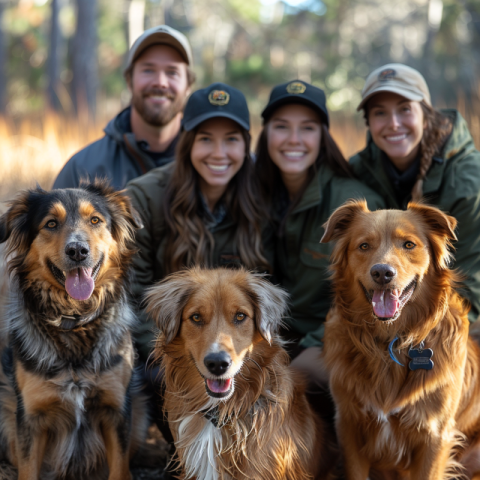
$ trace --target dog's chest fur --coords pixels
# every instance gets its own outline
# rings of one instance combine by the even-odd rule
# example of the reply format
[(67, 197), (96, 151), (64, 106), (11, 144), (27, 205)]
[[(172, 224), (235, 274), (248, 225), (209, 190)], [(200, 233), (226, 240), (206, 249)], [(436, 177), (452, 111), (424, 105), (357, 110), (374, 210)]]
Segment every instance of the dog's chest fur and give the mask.
[[(219, 400), (210, 398), (200, 411), (193, 414), (188, 414), (178, 419), (173, 423), (177, 425), (176, 436), (176, 446), (182, 450), (183, 461), (185, 470), (185, 478), (195, 478), (199, 480), (233, 480), (233, 474), (239, 467), (232, 459), (232, 455), (239, 454), (241, 450), (246, 454), (248, 441), (257, 441), (249, 435), (254, 429), (250, 413), (240, 420), (236, 417), (230, 418), (222, 425), (218, 426), (202, 412), (209, 411), (213, 413), (216, 406), (222, 404)], [(261, 396), (252, 407), (252, 411), (263, 408), (264, 401)]]
[(187, 416), (179, 422), (178, 433), (179, 444), (186, 444), (184, 451), (184, 457), (186, 478), (194, 477), (198, 480), (218, 480), (221, 478), (227, 480), (231, 478), (230, 476), (219, 477), (219, 470), (217, 465), (218, 457), (223, 448), (223, 436), (221, 430), (214, 425), (211, 421), (197, 414)]
[[(45, 459), (48, 469), (43, 473), (48, 477), (48, 471), (63, 472), (73, 475), (77, 472), (94, 471), (105, 457), (105, 449), (101, 431), (102, 422), (107, 421), (114, 411), (121, 415), (129, 401), (129, 393), (134, 357), (133, 346), (128, 330), (134, 318), (127, 304), (123, 302), (102, 313), (98, 320), (98, 326), (92, 326), (96, 331), (79, 339), (74, 332), (54, 332), (53, 339), (49, 331), (53, 326), (39, 327), (40, 321), (33, 318), (22, 306), (10, 309), (9, 324), (11, 347), (4, 351), (2, 361), (3, 371), (8, 380), (3, 383), (11, 406), (11, 414), (1, 429), (6, 433), (8, 429), (16, 431), (15, 422), (27, 422), (32, 432), (47, 428), (51, 433)], [(87, 346), (90, 353), (86, 356), (77, 355), (79, 351), (68, 347), (72, 344), (84, 343), (89, 337), (91, 341)], [(29, 441), (25, 437), (24, 441), (27, 446)]]

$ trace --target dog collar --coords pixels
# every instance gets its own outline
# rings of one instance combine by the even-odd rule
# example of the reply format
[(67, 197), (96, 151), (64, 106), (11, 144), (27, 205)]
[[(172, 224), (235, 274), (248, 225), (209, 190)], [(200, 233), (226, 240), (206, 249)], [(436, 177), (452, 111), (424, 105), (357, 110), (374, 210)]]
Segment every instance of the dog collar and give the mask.
[(83, 316), (76, 314), (73, 315), (62, 315), (60, 319), (60, 323), (59, 328), (66, 331), (72, 330), (77, 327), (81, 323), (83, 325), (89, 323), (98, 316), (94, 314), (87, 316)]
[[(432, 370), (434, 366), (434, 362), (430, 359), (433, 355), (433, 350), (429, 348), (425, 349), (424, 347), (425, 343), (425, 340), (422, 340), (419, 345), (417, 349), (410, 347), (407, 356), (411, 359), (409, 363), (409, 368), (411, 371), (420, 370)], [(389, 344), (388, 349), (391, 359), (396, 363), (403, 367), (404, 366), (396, 357), (394, 353), (393, 348), (394, 343), (399, 339), (397, 335)]]
[(215, 427), (219, 429), (226, 425), (229, 421), (231, 417), (227, 417), (222, 423), (220, 423), (219, 418), (220, 415), (218, 406), (215, 406), (215, 407), (200, 411), (200, 413), (203, 413), (204, 418), (205, 418), (211, 422)]

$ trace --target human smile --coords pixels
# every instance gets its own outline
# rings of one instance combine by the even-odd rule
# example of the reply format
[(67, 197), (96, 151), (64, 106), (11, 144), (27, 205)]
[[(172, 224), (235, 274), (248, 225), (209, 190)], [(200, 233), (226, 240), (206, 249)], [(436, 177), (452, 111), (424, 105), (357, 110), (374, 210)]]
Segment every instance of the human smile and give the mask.
[(163, 95), (148, 95), (147, 99), (148, 98), (156, 103), (164, 103), (170, 100), (169, 99), (167, 96)]
[(403, 134), (400, 134), (385, 136), (384, 139), (391, 143), (399, 143), (408, 137), (406, 133)]
[(207, 168), (213, 172), (216, 173), (222, 173), (227, 171), (230, 166), (230, 164), (218, 164), (206, 163)]
[(306, 152), (302, 151), (282, 151), (283, 155), (288, 158), (294, 160), (299, 159), (305, 156), (306, 154)]

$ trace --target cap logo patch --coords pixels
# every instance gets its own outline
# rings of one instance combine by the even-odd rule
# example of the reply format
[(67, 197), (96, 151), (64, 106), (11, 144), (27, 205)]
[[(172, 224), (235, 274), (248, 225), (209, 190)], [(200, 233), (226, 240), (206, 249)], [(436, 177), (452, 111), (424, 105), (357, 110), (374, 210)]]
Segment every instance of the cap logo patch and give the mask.
[(379, 81), (387, 81), (395, 77), (396, 75), (396, 71), (393, 69), (385, 69), (379, 73), (378, 78)]
[(303, 83), (299, 82), (293, 82), (289, 84), (288, 84), (286, 88), (286, 91), (291, 94), (302, 94), (306, 91), (306, 87)]
[(221, 106), (228, 104), (230, 99), (230, 94), (225, 91), (221, 90), (214, 90), (209, 93), (208, 98), (209, 101), (212, 105)]

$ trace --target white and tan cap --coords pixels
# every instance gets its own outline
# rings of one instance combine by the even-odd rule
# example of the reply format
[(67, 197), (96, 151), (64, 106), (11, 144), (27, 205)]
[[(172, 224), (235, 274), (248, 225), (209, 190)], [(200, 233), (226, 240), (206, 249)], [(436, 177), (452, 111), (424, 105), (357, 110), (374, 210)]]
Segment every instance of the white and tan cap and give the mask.
[(392, 63), (383, 66), (375, 70), (367, 77), (365, 85), (362, 91), (362, 100), (357, 109), (357, 111), (361, 110), (372, 96), (380, 92), (390, 92), (395, 93), (413, 101), (424, 101), (429, 105), (431, 105), (430, 93), (424, 77), (416, 70), (408, 66), (401, 64)]
[(136, 39), (129, 52), (125, 71), (128, 71), (133, 64), (145, 49), (153, 45), (157, 45), (157, 44), (170, 46), (178, 51), (184, 60), (189, 66), (193, 66), (193, 59), (190, 45), (185, 35), (178, 31), (166, 25), (160, 25), (147, 30)]

